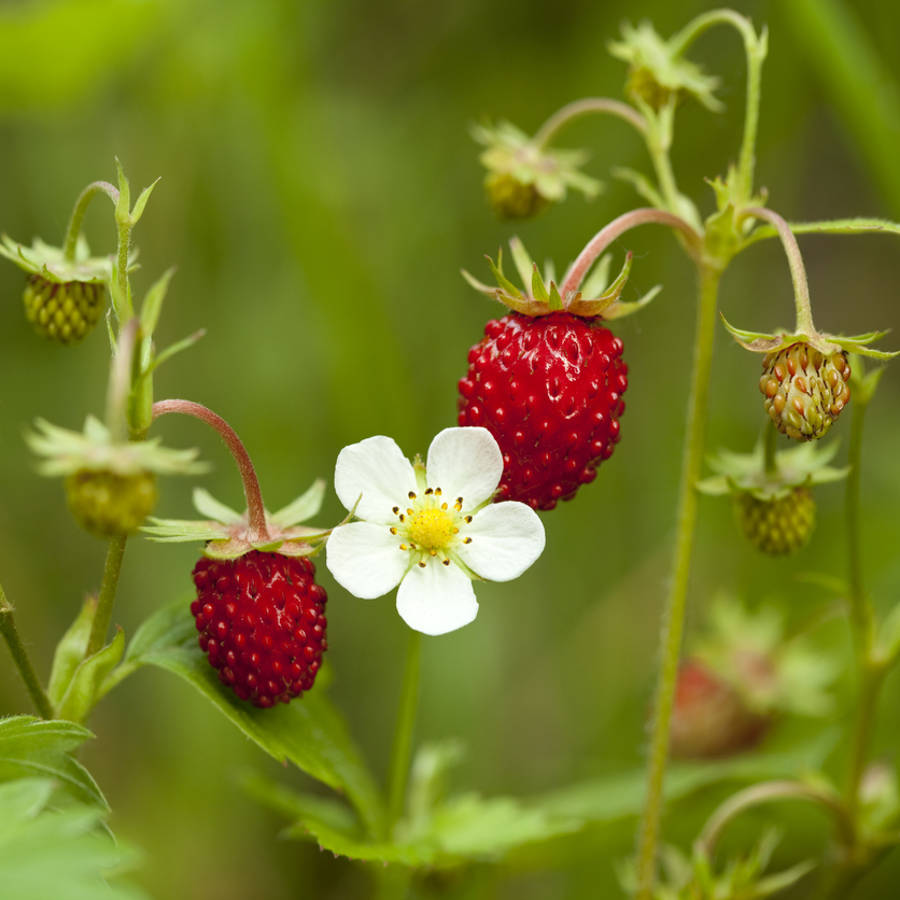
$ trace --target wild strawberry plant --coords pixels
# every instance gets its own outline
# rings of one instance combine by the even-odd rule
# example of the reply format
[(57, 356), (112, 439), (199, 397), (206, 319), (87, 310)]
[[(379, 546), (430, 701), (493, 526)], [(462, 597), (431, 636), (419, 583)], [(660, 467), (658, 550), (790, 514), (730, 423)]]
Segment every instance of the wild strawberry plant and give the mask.
[[(58, 643), (48, 679), (39, 676), (16, 625), (13, 605), (0, 588), (0, 629), (38, 713), (0, 720), (0, 873), (9, 897), (137, 896), (113, 875), (134, 857), (99, 827), (109, 810), (98, 786), (73, 754), (91, 734), (84, 725), (101, 699), (146, 665), (168, 670), (196, 690), (264, 752), (305, 772), (333, 793), (298, 793), (259, 775), (246, 781), (251, 794), (291, 818), (290, 835), (370, 866), (381, 896), (412, 896), (434, 884), (434, 872), (465, 870), (538, 843), (574, 840), (591, 825), (634, 814), (641, 822), (634, 857), (618, 861), (622, 889), (639, 900), (721, 900), (780, 894), (842, 897), (900, 841), (900, 795), (894, 768), (872, 761), (871, 735), (883, 682), (900, 657), (900, 606), (881, 618), (863, 577), (860, 496), (863, 421), (884, 369), (864, 363), (896, 355), (872, 347), (883, 332), (846, 336), (817, 330), (798, 235), (900, 234), (900, 225), (875, 219), (787, 222), (756, 183), (755, 152), (767, 34), (735, 11), (703, 14), (666, 40), (648, 24), (625, 28), (609, 50), (627, 64), (626, 99), (578, 99), (554, 113), (532, 137), (507, 122), (478, 128), (488, 204), (503, 219), (553, 214), (570, 187), (595, 198), (599, 184), (581, 171), (587, 154), (553, 146), (560, 132), (575, 118), (597, 114), (624, 120), (645, 141), (653, 174), (624, 172), (644, 203), (599, 228), (558, 280), (551, 266), (542, 271), (519, 240), (509, 242), (519, 284), (504, 273), (502, 255), (489, 262), (495, 286), (463, 273), (471, 285), (507, 307), (471, 349), (459, 389), (457, 425), (445, 428), (411, 461), (387, 435), (365, 437), (337, 452), (333, 489), (348, 514), (340, 523), (314, 526), (327, 486), (321, 479), (274, 513), (265, 505), (254, 462), (227, 420), (195, 401), (154, 396), (156, 368), (200, 339), (199, 332), (160, 350), (154, 339), (172, 273), (166, 273), (139, 299), (130, 280), (137, 261), (131, 238), (155, 186), (133, 198), (121, 166), (116, 183), (94, 182), (79, 196), (61, 247), (2, 239), (0, 253), (25, 271), (24, 312), (38, 335), (65, 346), (81, 339), (105, 316), (110, 354), (107, 396), (79, 431), (37, 418), (27, 438), (43, 475), (62, 478), (66, 501), (76, 523), (108, 544), (99, 585)], [(538, 801), (445, 792), (445, 776), (459, 756), (454, 744), (413, 745), (423, 634), (436, 638), (476, 620), (475, 580), (508, 581), (524, 575), (546, 548), (542, 519), (564, 499), (591, 504), (589, 484), (619, 442), (629, 372), (614, 320), (645, 310), (658, 288), (636, 300), (623, 300), (633, 258), (611, 279), (611, 244), (643, 224), (669, 228), (697, 271), (696, 325), (670, 578), (660, 599), (661, 649), (644, 780), (636, 802), (622, 803), (619, 780), (567, 787)], [(730, 497), (748, 550), (784, 557), (815, 541), (816, 491), (834, 482), (844, 482), (849, 571), (815, 576), (834, 598), (814, 621), (798, 630), (774, 607), (749, 608), (725, 595), (710, 607), (709, 620), (681, 659), (700, 493)], [(740, 346), (762, 356), (761, 393), (761, 440), (752, 452), (707, 451), (706, 420), (722, 275), (735, 257), (757, 242), (777, 238), (784, 249), (793, 290), (796, 326), (757, 333), (723, 324)], [(327, 605), (395, 592), (397, 612), (411, 629), (388, 781), (380, 786), (327, 692)], [(720, 24), (737, 29), (747, 57), (743, 139), (724, 173), (708, 172), (714, 203), (706, 212), (680, 186), (670, 158), (679, 104), (694, 101), (716, 113), (718, 80), (687, 58), (695, 40)], [(110, 633), (127, 546), (139, 531), (156, 542), (198, 542), (193, 596), (161, 607), (130, 636)], [(193, 491), (198, 521), (156, 517), (158, 478), (201, 474), (200, 452), (163, 446), (157, 421), (169, 413), (190, 416), (217, 432), (235, 458), (247, 508), (233, 510), (199, 487)], [(842, 615), (854, 639), (857, 693), (844, 754), (829, 756), (830, 737), (786, 755), (764, 752), (766, 737), (793, 716), (826, 718), (834, 709), (833, 683), (847, 674), (815, 645), (813, 632), (822, 619)], [(766, 829), (726, 858), (718, 849), (722, 833), (745, 811), (786, 799), (821, 808), (834, 828), (816, 857), (778, 856), (776, 835)], [(663, 808), (707, 784), (740, 785), (710, 810), (691, 847), (672, 847), (661, 836)], [(81, 225), (93, 199), (111, 200), (117, 239), (115, 252), (92, 256)], [(848, 417), (850, 435), (843, 465), (836, 442), (816, 443)], [(313, 562), (324, 551), (325, 565), (343, 592), (327, 597)], [(669, 772), (669, 756), (695, 764)], [(725, 582), (724, 594), (740, 594), (741, 585)], [(760, 303), (759, 319), (777, 314)]]

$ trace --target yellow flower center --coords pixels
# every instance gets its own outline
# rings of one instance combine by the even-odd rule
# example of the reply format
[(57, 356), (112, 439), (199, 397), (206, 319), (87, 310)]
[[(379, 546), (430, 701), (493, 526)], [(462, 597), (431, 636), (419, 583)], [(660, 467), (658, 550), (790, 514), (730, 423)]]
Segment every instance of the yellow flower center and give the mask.
[(417, 510), (408, 522), (408, 536), (412, 543), (426, 550), (431, 550), (443, 548), (449, 543), (458, 529), (455, 528), (454, 519), (448, 511), (438, 507)]

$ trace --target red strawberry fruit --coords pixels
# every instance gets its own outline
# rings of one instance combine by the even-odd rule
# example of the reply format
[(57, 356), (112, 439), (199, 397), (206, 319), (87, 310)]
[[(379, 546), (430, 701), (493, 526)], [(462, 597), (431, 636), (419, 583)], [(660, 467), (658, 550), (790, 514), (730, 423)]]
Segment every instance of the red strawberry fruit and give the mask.
[(491, 432), (504, 456), (504, 472), (495, 500), (521, 501), (536, 509), (552, 510), (559, 500), (571, 499), (582, 485), (594, 480), (598, 463), (610, 457), (619, 438), (619, 420), (626, 408), (622, 398), (628, 383), (622, 341), (604, 326), (607, 321), (635, 312), (656, 295), (658, 287), (636, 302), (619, 300), (631, 269), (632, 257), (628, 254), (620, 274), (607, 286), (608, 256), (602, 258), (588, 277), (583, 277), (597, 258), (574, 263), (560, 288), (550, 277), (543, 277), (519, 240), (510, 241), (513, 259), (525, 289), (521, 290), (503, 275), (502, 260), (489, 261), (498, 286), (490, 287), (463, 273), (472, 286), (507, 306), (510, 313), (487, 323), (483, 339), (469, 350), (467, 375), (458, 382), (458, 423), (462, 426), (483, 426)]
[(326, 647), (325, 590), (314, 581), (314, 567), (308, 558), (254, 550), (233, 559), (202, 558), (192, 571), (198, 598), (190, 605), (200, 634), (199, 643), (223, 683), (231, 687), (237, 696), (260, 707), (271, 707), (277, 702), (287, 702), (312, 687)]
[(551, 510), (559, 500), (571, 499), (581, 485), (594, 480), (597, 465), (611, 455), (619, 438), (619, 420), (625, 408), (622, 396), (627, 387), (627, 366), (622, 359), (623, 343), (595, 317), (582, 317), (563, 310), (532, 316), (515, 312), (487, 323), (484, 338), (468, 352), (469, 371), (459, 382), (459, 425), (487, 427), (501, 447), (505, 466), (497, 499), (522, 501), (537, 509)]

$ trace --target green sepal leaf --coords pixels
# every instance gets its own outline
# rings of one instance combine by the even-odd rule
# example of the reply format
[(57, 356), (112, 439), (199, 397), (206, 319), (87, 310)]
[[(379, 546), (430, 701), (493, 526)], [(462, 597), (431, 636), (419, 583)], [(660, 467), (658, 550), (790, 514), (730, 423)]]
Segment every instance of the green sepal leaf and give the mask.
[(596, 261), (591, 268), (590, 273), (583, 283), (581, 289), (582, 294), (589, 298), (602, 294), (607, 288), (612, 260), (612, 253), (605, 253)]
[(303, 494), (291, 503), (271, 515), (270, 520), (279, 526), (285, 528), (304, 522), (318, 514), (323, 502), (327, 483), (322, 479), (317, 479)]
[(212, 704), (226, 719), (264, 751), (280, 762), (291, 762), (309, 775), (336, 790), (344, 792), (354, 806), (369, 833), (380, 834), (384, 826), (384, 810), (378, 789), (340, 714), (318, 687), (290, 703), (267, 709), (261, 709), (240, 700), (220, 682), (214, 670), (196, 643), (194, 624), (186, 602), (180, 601), (158, 611), (139, 628), (122, 663), (131, 670), (138, 666), (151, 665), (167, 670), (189, 684)]
[(200, 514), (215, 522), (220, 522), (224, 524), (236, 524), (241, 522), (243, 518), (242, 514), (214, 498), (206, 489), (197, 487), (192, 494), (192, 501), (195, 508)]
[(93, 777), (69, 754), (94, 735), (81, 725), (61, 720), (45, 720), (23, 715), (0, 719), (0, 782), (34, 776), (51, 778), (69, 795), (81, 802), (107, 809), (108, 805)]
[(491, 270), (498, 284), (504, 292), (515, 298), (520, 299), (524, 298), (521, 290), (503, 274), (502, 267), (502, 247), (498, 251), (498, 253), (496, 265), (491, 257), (486, 255)]
[(222, 529), (211, 523), (188, 520), (162, 519), (149, 516), (147, 521), (152, 524), (141, 526), (140, 531), (146, 534), (151, 541), (162, 543), (168, 543), (206, 541), (222, 538)]
[(161, 177), (159, 177), (142, 191), (137, 200), (131, 212), (131, 220), (132, 224), (136, 224), (141, 217), (152, 192), (161, 179)]
[(96, 597), (88, 596), (77, 617), (58, 643), (55, 652), (47, 692), (49, 698), (54, 707), (58, 707), (67, 689), (78, 666), (84, 658), (96, 608)]
[(149, 377), (156, 369), (176, 355), (192, 347), (207, 335), (206, 329), (201, 328), (184, 338), (172, 344), (154, 356), (143, 370), (142, 377)]
[(661, 195), (646, 176), (628, 167), (617, 167), (610, 170), (613, 177), (632, 185), (638, 195), (647, 201), (651, 205), (658, 208), (665, 208), (665, 204)]
[(162, 307), (171, 280), (176, 269), (170, 267), (151, 287), (147, 293), (143, 302), (140, 315), (141, 331), (146, 338), (152, 336), (158, 323)]
[(107, 676), (122, 659), (125, 648), (124, 632), (120, 628), (112, 642), (93, 655), (84, 660), (77, 666), (66, 691), (58, 706), (58, 715), (62, 718), (77, 722), (83, 721), (99, 699), (102, 685)]
[[(549, 297), (547, 303), (550, 310), (554, 311), (563, 310), (563, 302), (555, 283), (551, 283), (550, 288)], [(576, 301), (578, 297), (576, 294)]]
[(102, 831), (102, 810), (76, 805), (60, 810), (51, 808), (54, 784), (51, 778), (25, 778), (0, 786), (0, 883), (5, 900), (147, 900), (147, 895), (137, 889), (107, 881), (108, 877), (134, 865), (138, 854)]
[[(537, 263), (532, 263), (533, 267), (531, 275), (532, 294), (534, 298), (544, 303), (550, 303), (550, 299), (545, 286)], [(551, 308), (561, 309), (561, 299), (560, 306), (554, 307), (551, 304)], [(555, 296), (559, 297), (558, 292)]]
[(509, 242), (510, 249), (513, 260), (523, 285), (527, 285), (532, 276), (532, 270), (535, 264), (523, 243), (518, 237), (514, 236)]

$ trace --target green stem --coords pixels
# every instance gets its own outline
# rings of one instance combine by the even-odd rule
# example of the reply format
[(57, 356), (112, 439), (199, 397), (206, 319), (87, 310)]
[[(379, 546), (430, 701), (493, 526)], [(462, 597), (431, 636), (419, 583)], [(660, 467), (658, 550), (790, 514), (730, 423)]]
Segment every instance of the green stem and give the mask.
[(727, 798), (711, 815), (694, 845), (696, 850), (708, 859), (712, 857), (717, 842), (725, 826), (745, 810), (775, 801), (787, 799), (797, 799), (809, 801), (822, 807), (832, 816), (841, 841), (845, 846), (855, 840), (855, 825), (838, 797), (829, 791), (818, 789), (798, 781), (779, 780), (755, 784)]
[(584, 98), (572, 102), (564, 106), (547, 119), (533, 137), (532, 144), (539, 149), (543, 149), (558, 133), (567, 124), (579, 117), (593, 113), (613, 115), (627, 122), (635, 128), (642, 136), (646, 134), (647, 124), (643, 116), (629, 104), (609, 98)]
[(808, 279), (799, 246), (790, 226), (785, 219), (773, 211), (763, 207), (743, 207), (737, 214), (737, 220), (753, 217), (765, 220), (774, 226), (777, 231), (788, 261), (794, 291), (796, 315), (796, 332), (811, 338), (817, 334), (812, 318)]
[(388, 793), (388, 823), (391, 830), (403, 814), (411, 757), (413, 732), (418, 702), (421, 660), (422, 634), (412, 629), (409, 634), (402, 692), (395, 730), (394, 741), (392, 752)]
[(776, 447), (777, 431), (772, 420), (768, 419), (765, 427), (764, 444), (764, 470), (767, 475), (771, 475), (777, 472), (776, 451)]
[(853, 406), (848, 462), (850, 470), (847, 478), (845, 496), (848, 549), (849, 610), (855, 645), (860, 684), (860, 695), (855, 706), (856, 713), (852, 739), (850, 762), (846, 786), (846, 800), (854, 819), (858, 813), (860, 787), (867, 761), (878, 699), (886, 668), (883, 662), (875, 660), (875, 617), (864, 587), (862, 568), (860, 506), (860, 482), (863, 428), (868, 399), (860, 395)]
[(14, 619), (14, 611), (6, 596), (2, 586), (0, 586), (0, 630), (8, 646), (14, 662), (19, 671), (21, 676), (35, 707), (44, 719), (54, 719), (54, 712), (53, 707), (37, 675), (19, 635)]
[(85, 654), (86, 659), (104, 647), (113, 609), (127, 540), (127, 535), (119, 535), (110, 539), (108, 547), (101, 587)]
[(128, 263), (131, 233), (133, 225), (131, 218), (117, 217), (117, 253), (116, 276), (116, 290), (112, 292), (116, 312), (120, 323), (128, 322), (132, 318), (134, 313), (128, 276)]
[(119, 191), (112, 185), (104, 181), (97, 181), (88, 185), (79, 196), (74, 207), (67, 229), (63, 247), (64, 259), (74, 261), (78, 237), (80, 233), (83, 219), (90, 201), (97, 193), (104, 193), (110, 198), (114, 205), (118, 203)]
[(702, 468), (712, 355), (717, 317), (717, 294), (721, 273), (720, 269), (707, 263), (699, 267), (700, 284), (693, 369), (691, 381), (678, 503), (677, 531), (673, 570), (662, 622), (660, 667), (657, 682), (647, 770), (647, 791), (638, 846), (638, 900), (651, 900), (655, 879), (657, 850), (663, 795), (663, 786), (668, 754), (670, 725), (683, 631), (689, 577), (697, 514), (697, 495), (695, 486)]
[(686, 198), (679, 193), (669, 154), (671, 146), (675, 104), (673, 97), (669, 103), (657, 112), (648, 116), (646, 132), (646, 144), (654, 169), (661, 194), (668, 210), (677, 215), (689, 215), (692, 226), (699, 227), (699, 217), (693, 208), (688, 214)]
[(762, 67), (767, 51), (765, 32), (759, 37), (755, 34), (751, 21), (730, 9), (719, 9), (700, 15), (670, 39), (669, 45), (673, 54), (681, 55), (690, 44), (713, 26), (721, 24), (733, 26), (740, 34), (744, 45), (747, 65), (747, 84), (744, 127), (738, 165), (739, 187), (739, 197), (746, 202), (751, 198), (753, 190), (755, 159), (755, 148), (758, 128), (761, 93), (761, 77)]

